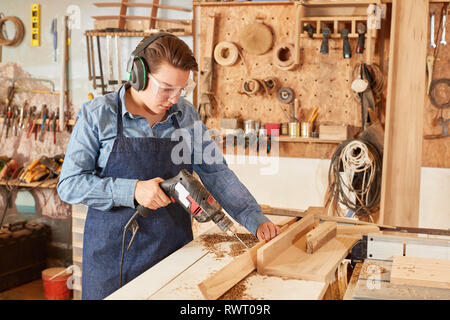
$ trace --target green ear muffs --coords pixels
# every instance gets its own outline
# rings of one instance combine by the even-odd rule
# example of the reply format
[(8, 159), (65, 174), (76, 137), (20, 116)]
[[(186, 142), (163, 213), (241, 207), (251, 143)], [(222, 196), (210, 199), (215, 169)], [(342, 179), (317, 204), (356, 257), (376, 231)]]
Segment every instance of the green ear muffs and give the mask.
[(144, 90), (146, 88), (147, 84), (147, 71), (145, 63), (141, 57), (138, 56), (134, 58), (133, 67), (131, 71), (131, 73), (129, 73), (129, 78), (128, 80), (133, 88), (138, 91)]

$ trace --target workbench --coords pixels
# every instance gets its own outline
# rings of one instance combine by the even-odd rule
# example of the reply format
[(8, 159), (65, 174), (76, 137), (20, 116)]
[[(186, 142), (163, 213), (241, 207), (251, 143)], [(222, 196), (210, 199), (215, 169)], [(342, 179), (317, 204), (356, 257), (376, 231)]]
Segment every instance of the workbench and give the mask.
[[(230, 255), (232, 242), (216, 243), (216, 250), (210, 250), (202, 239), (202, 235), (224, 235), (217, 226), (213, 225), (210, 229), (180, 249), (173, 253), (133, 280), (106, 298), (106, 300), (205, 300), (197, 285), (236, 258)], [(328, 286), (325, 282), (288, 279), (284, 280), (279, 277), (260, 275), (254, 271), (233, 288), (239, 287), (239, 294), (230, 298), (234, 300), (319, 300), (323, 298)], [(244, 228), (235, 224), (239, 233), (249, 233)], [(277, 217), (269, 218), (274, 221)], [(225, 294), (222, 298), (227, 299)]]

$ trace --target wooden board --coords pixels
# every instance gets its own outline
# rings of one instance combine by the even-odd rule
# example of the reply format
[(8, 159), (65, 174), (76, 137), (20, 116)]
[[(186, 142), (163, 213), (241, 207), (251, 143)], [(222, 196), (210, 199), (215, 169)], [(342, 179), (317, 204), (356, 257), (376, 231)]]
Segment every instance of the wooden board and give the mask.
[(330, 282), (336, 269), (339, 264), (346, 256), (349, 250), (357, 240), (358, 238), (342, 236), (334, 238), (313, 254), (306, 253), (306, 238), (305, 234), (312, 229), (314, 221), (311, 213), (299, 221), (288, 228), (285, 233), (278, 238), (274, 239), (258, 250), (257, 259), (257, 265), (258, 273), (262, 274), (287, 278), (326, 282)]
[(408, 256), (394, 256), (390, 279), (391, 283), (398, 284), (428, 287), (450, 289), (450, 260), (425, 258), (420, 258)]
[(341, 261), (346, 257), (349, 251), (357, 239), (353, 237), (344, 236), (340, 236), (333, 239), (313, 254), (306, 253), (306, 238), (302, 237), (296, 242), (284, 251), (271, 262), (264, 267), (264, 273), (268, 275), (274, 275), (294, 279), (330, 282), (333, 278), (333, 274)]
[(307, 249), (307, 253), (312, 254), (318, 250), (329, 241), (336, 236), (336, 231), (337, 223), (328, 221), (318, 225), (316, 228), (310, 231), (306, 235)]
[(426, 54), (429, 11), (428, 1), (420, 0), (405, 1), (393, 1), (389, 68), (388, 89), (386, 103), (386, 119), (381, 198), (381, 204), (380, 221), (387, 224), (417, 227), (418, 223), (420, 186), (420, 173), (422, 149), (423, 117), (425, 89)]
[(312, 214), (309, 214), (297, 222), (291, 225), (287, 230), (271, 241), (267, 243), (257, 251), (257, 267), (258, 273), (263, 274), (267, 274), (265, 269), (267, 265), (277, 257), (282, 251), (287, 249), (290, 246), (300, 237), (308, 232), (313, 229), (314, 223), (314, 218)]
[[(241, 255), (239, 256), (230, 263), (220, 270), (205, 280), (198, 284), (200, 290), (205, 298), (210, 300), (214, 300), (218, 298), (244, 278), (254, 270), (257, 268), (257, 250), (264, 245), (267, 241), (261, 241)], [(291, 218), (281, 229), (282, 232), (286, 230), (290, 224), (294, 223), (296, 220)]]
[(362, 225), (348, 226), (342, 225), (338, 225), (337, 228), (337, 234), (339, 235), (352, 234), (360, 234), (375, 233), (379, 233), (380, 231), (379, 227), (374, 225), (375, 226), (366, 225), (368, 226)]
[(356, 300), (366, 299), (377, 300), (450, 300), (450, 290), (446, 289), (411, 286), (393, 284), (389, 281), (391, 274), (392, 261), (387, 261), (366, 259), (363, 264), (361, 271), (367, 268), (368, 265), (375, 264), (380, 267), (379, 272), (375, 272), (367, 273), (361, 272), (358, 280), (353, 292), (351, 299)]

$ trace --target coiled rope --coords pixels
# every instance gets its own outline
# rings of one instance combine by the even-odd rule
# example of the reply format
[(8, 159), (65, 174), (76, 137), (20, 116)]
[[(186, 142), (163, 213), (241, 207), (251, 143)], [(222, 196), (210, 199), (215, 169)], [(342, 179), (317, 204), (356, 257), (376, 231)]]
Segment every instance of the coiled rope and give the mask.
[[(13, 16), (9, 16), (3, 17), (0, 16), (0, 45), (5, 46), (16, 46), (22, 42), (24, 35), (25, 31), (24, 26), (22, 22), (19, 18)], [(4, 31), (6, 21), (10, 21), (14, 24), (15, 28), (15, 32), (14, 36), (10, 41), (7, 37)]]
[(376, 147), (367, 141), (360, 139), (350, 139), (340, 143), (332, 157), (328, 177), (330, 190), (326, 205), (327, 207), (331, 200), (335, 200), (335, 212), (341, 216), (345, 216), (338, 207), (337, 202), (354, 212), (356, 216), (369, 216), (377, 210), (380, 199), (381, 189), (382, 157)]

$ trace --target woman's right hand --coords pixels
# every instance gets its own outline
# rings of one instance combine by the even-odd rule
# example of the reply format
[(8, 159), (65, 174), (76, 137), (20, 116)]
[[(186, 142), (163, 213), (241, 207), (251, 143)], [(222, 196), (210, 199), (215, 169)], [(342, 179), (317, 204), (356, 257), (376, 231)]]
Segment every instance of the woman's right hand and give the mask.
[(138, 181), (136, 185), (134, 196), (136, 201), (141, 205), (145, 207), (150, 209), (155, 210), (159, 208), (164, 207), (171, 203), (171, 201), (161, 188), (159, 184), (165, 180), (158, 177), (156, 178), (144, 181)]

